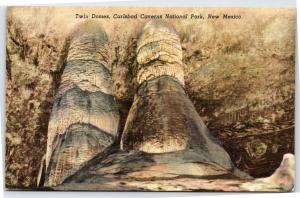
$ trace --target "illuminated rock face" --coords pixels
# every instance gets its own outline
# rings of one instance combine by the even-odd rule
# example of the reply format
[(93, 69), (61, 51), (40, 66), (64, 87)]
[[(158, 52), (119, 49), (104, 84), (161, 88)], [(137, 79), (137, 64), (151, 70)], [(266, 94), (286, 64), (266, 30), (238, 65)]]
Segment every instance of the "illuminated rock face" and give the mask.
[(138, 43), (137, 52), (137, 62), (139, 63), (137, 75), (137, 80), (140, 85), (143, 81), (152, 79), (156, 77), (167, 75), (176, 78), (184, 86), (184, 76), (182, 58), (182, 51), (180, 41), (178, 34), (174, 28), (168, 24), (161, 22), (157, 22), (151, 21), (144, 26), (143, 32), (139, 39)]
[(135, 96), (133, 104), (130, 110), (124, 130), (121, 142), (121, 149), (126, 150), (137, 150), (149, 153), (160, 153), (173, 152), (183, 150), (193, 150), (202, 155), (203, 161), (216, 163), (227, 168), (231, 168), (231, 162), (227, 153), (210, 134), (208, 130), (198, 114), (188, 96), (185, 94), (183, 76), (182, 52), (179, 37), (174, 28), (167, 24), (160, 22), (149, 22), (145, 27), (138, 43), (137, 58), (139, 65), (137, 73), (137, 78), (140, 84), (139, 88)]
[(91, 22), (86, 22), (77, 27), (70, 36), (70, 44), (68, 52), (67, 61), (62, 77), (60, 86), (56, 95), (48, 127), (47, 151), (46, 156), (46, 185), (52, 186), (60, 183), (67, 177), (74, 173), (86, 162), (102, 151), (113, 143), (117, 132), (119, 121), (119, 115), (117, 106), (115, 99), (112, 95), (112, 80), (110, 70), (108, 66), (107, 49), (108, 38), (104, 30), (99, 24)]

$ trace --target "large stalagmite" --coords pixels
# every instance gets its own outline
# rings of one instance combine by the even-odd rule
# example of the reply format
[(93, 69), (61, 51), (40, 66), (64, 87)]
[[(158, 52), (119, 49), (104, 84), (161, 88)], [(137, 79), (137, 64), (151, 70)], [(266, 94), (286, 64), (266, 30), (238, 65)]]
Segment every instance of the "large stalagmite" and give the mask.
[(112, 81), (110, 69), (108, 65), (108, 59), (107, 50), (108, 38), (103, 28), (97, 23), (89, 21), (79, 25), (70, 36), (70, 44), (68, 52), (67, 61), (61, 80), (58, 92), (56, 95), (51, 116), (49, 120), (46, 160), (46, 175), (45, 186), (51, 186), (56, 185), (75, 172), (85, 163), (113, 143), (117, 132), (119, 121), (119, 116), (116, 102), (112, 94)]
[(179, 37), (175, 29), (171, 26), (163, 22), (151, 21), (145, 26), (139, 41), (137, 51), (137, 59), (139, 66), (137, 73), (137, 79), (140, 84), (128, 116), (122, 138), (121, 144), (121, 148), (125, 150), (137, 150), (149, 153), (158, 153), (173, 152), (183, 150), (192, 150), (201, 155), (203, 162), (211, 162), (216, 163), (227, 169), (232, 168), (232, 164), (229, 156), (225, 150), (219, 145), (216, 139), (212, 137), (196, 111), (191, 101), (185, 93), (184, 87), (182, 55), (182, 51)]

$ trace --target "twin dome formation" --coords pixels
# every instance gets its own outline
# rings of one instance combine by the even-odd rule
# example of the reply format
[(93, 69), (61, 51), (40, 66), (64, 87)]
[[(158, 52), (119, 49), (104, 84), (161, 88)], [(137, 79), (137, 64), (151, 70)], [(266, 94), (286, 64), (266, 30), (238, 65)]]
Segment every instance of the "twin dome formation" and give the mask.
[(98, 154), (109, 148), (115, 142), (117, 137), (121, 137), (120, 149), (126, 151), (134, 150), (149, 153), (165, 153), (192, 150), (202, 157), (200, 161), (217, 164), (228, 170), (232, 169), (232, 164), (228, 154), (210, 134), (184, 90), (184, 75), (182, 59), (182, 51), (179, 37), (174, 27), (164, 22), (158, 21), (150, 21), (145, 26), (138, 42), (137, 55), (138, 68), (136, 76), (140, 87), (134, 97), (134, 101), (128, 115), (123, 133), (118, 131), (119, 123), (119, 110), (112, 91), (112, 78), (110, 68), (108, 64), (108, 38), (103, 27), (97, 23), (91, 22), (86, 22), (79, 25), (70, 36), (70, 44), (65, 69), (62, 75), (61, 83), (55, 98), (51, 116), (49, 121), (47, 147), (45, 166), (45, 186), (54, 186), (60, 184), (68, 177), (76, 172)]

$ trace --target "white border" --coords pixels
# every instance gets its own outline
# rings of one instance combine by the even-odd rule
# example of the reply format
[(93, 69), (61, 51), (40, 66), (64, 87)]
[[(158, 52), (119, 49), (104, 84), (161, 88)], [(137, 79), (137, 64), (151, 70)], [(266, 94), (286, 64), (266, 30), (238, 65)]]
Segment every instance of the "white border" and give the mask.
[[(37, 0), (2, 0), (0, 3), (0, 71), (0, 134), (1, 139), (0, 154), (1, 158), (0, 163), (0, 197), (11, 198), (19, 197), (26, 198), (33, 198), (37, 197), (50, 198), (61, 198), (93, 197), (129, 197), (133, 198), (150, 197), (213, 197), (229, 197), (236, 196), (248, 198), (253, 197), (270, 197), (275, 198), (284, 196), (285, 197), (299, 197), (300, 192), (299, 177), (300, 176), (298, 171), (296, 171), (296, 178), (295, 193), (230, 193), (184, 193), (180, 192), (176, 193), (163, 192), (157, 193), (125, 192), (23, 192), (13, 192), (3, 191), (4, 187), (4, 162), (5, 140), (4, 136), (5, 126), (5, 59), (6, 46), (5, 44), (6, 22), (6, 6), (15, 5), (61, 5), (66, 6), (70, 5), (77, 6), (109, 5), (116, 6), (178, 6), (185, 7), (189, 6), (210, 7), (296, 7), (296, 1), (292, 0), (253, 0), (249, 1), (243, 0), (204, 0), (200, 1), (184, 0), (183, 1), (177, 0), (168, 1), (158, 0), (145, 1), (131, 0), (104, 0), (100, 1), (92, 0), (85, 1), (79, 0), (39, 0), (37, 3)], [(299, 41), (297, 38), (296, 52), (296, 126), (295, 139), (299, 144), (299, 122), (300, 124), (299, 109), (300, 100), (299, 95), (299, 73), (298, 50)], [(299, 159), (299, 145), (295, 144), (296, 162), (296, 169), (300, 168)], [(297, 19), (297, 37), (299, 36), (299, 24)], [(297, 2), (297, 10), (300, 6), (300, 3), (299, 0)], [(299, 19), (300, 15), (297, 11), (297, 18)]]
[(190, 7), (194, 6), (209, 7), (296, 7), (296, 0), (247, 0), (249, 1), (243, 0), (184, 0), (147, 0), (149, 1), (143, 0), (38, 0), (40, 1), (34, 0), (3, 0), (0, 2), (0, 6), (3, 5), (7, 6), (16, 5), (70, 5), (81, 6), (106, 5), (125, 6), (123, 5), (134, 6), (171, 6)]

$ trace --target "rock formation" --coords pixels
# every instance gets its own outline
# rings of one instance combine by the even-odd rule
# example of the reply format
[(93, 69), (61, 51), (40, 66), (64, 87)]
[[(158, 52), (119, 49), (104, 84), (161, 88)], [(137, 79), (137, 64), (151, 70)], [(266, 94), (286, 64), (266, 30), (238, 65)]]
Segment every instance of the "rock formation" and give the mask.
[(293, 190), (295, 170), (293, 164), (295, 163), (293, 154), (286, 154), (280, 166), (272, 176), (266, 178), (252, 179), (248, 177), (240, 172), (231, 172), (219, 166), (214, 165), (197, 161), (197, 154), (190, 152), (179, 152), (160, 154), (150, 154), (139, 152), (123, 152), (118, 150), (110, 149), (110, 152), (105, 152), (99, 155), (92, 160), (84, 167), (72, 176), (68, 178), (60, 185), (50, 188), (53, 190), (62, 190), (85, 191), (89, 190), (96, 191), (102, 190), (115, 191), (209, 191), (252, 191), (275, 192), (284, 192)]
[[(136, 75), (139, 85), (122, 134), (120, 146), (116, 138), (118, 123), (118, 110), (110, 91), (111, 84), (110, 73), (105, 66), (105, 55), (104, 44), (107, 39), (99, 40), (93, 38), (106, 38), (104, 30), (94, 24), (87, 23), (80, 26), (81, 31), (76, 31), (71, 37), (70, 51), (68, 55), (68, 62), (64, 71), (61, 84), (57, 93), (49, 125), (49, 145), (46, 157), (46, 186), (50, 186), (54, 190), (123, 190), (146, 191), (289, 191), (293, 189), (294, 175), (294, 157), (290, 154), (285, 155), (281, 165), (272, 176), (255, 180), (245, 173), (236, 168), (232, 163), (228, 154), (210, 133), (198, 114), (184, 89), (183, 72), (181, 59), (181, 48), (178, 36), (174, 28), (162, 22), (149, 22), (145, 27), (139, 41), (137, 52), (137, 59), (139, 64)], [(96, 58), (94, 62), (86, 57)], [(100, 53), (99, 61), (95, 52)], [(81, 115), (76, 117), (71, 114)]]
[(49, 121), (46, 159), (46, 186), (51, 186), (59, 184), (67, 177), (75, 172), (86, 162), (102, 151), (113, 143), (117, 134), (119, 119), (118, 109), (115, 99), (112, 95), (112, 82), (110, 68), (108, 65), (107, 48), (108, 38), (104, 30), (99, 24), (90, 21), (79, 25), (70, 36), (70, 45), (68, 50), (67, 61), (62, 75), (62, 79), (57, 93), (55, 99), (51, 116)]
[(149, 153), (163, 153), (184, 150), (192, 150), (201, 155), (203, 162), (210, 162), (216, 163), (227, 169), (231, 169), (232, 165), (230, 158), (224, 149), (220, 146), (215, 138), (211, 136), (184, 90), (182, 52), (179, 36), (175, 29), (170, 25), (160, 21), (156, 22), (152, 21), (145, 25), (143, 32), (139, 39), (137, 51), (137, 60), (139, 64), (137, 75), (137, 79), (140, 84), (132, 106), (129, 112), (121, 142), (121, 149), (128, 150), (137, 150)]

